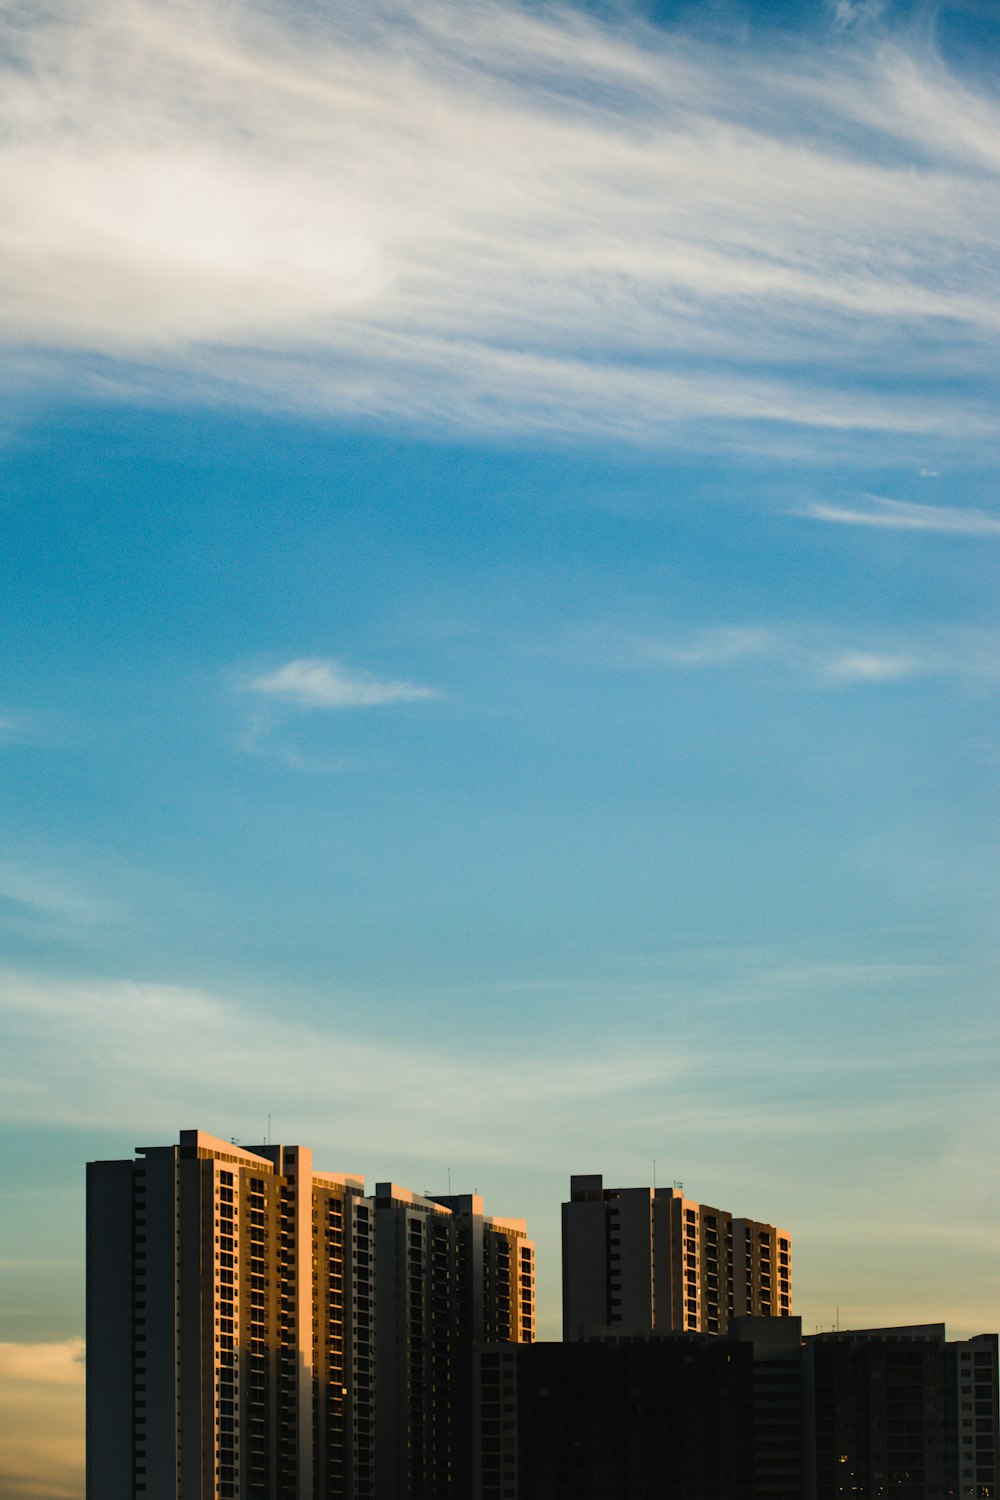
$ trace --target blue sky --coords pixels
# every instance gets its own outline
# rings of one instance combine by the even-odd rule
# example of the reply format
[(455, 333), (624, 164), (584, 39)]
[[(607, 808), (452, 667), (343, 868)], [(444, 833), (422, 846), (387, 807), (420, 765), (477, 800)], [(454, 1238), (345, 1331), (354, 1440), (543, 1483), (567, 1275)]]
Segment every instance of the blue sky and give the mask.
[(780, 1223), (794, 1233), (796, 1305), (808, 1326), (946, 1319), (955, 1335), (997, 1328), (997, 689), (1000, 682), (997, 468), (997, 30), (987, 5), (614, 6), (103, 3), (26, 5), (0, 4), (0, 335), (3, 339), (0, 978), (6, 1213), (0, 1246), (0, 1402), (24, 1436), (0, 1476), (2, 1500), (78, 1495), (83, 1162), (200, 1127), (250, 1143), (264, 1131), (313, 1145), (320, 1165), (429, 1188), (476, 1186), (496, 1212), (526, 1214), (539, 1245), (543, 1334), (558, 1335), (558, 1203), (574, 1170), (629, 1184), (680, 1179), (694, 1197)]

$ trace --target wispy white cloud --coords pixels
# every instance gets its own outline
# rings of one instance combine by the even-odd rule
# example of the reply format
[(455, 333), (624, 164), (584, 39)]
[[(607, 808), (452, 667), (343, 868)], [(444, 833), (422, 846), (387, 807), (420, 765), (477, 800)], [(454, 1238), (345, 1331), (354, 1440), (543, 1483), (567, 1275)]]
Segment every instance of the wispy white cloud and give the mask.
[(755, 627), (720, 627), (698, 633), (684, 641), (650, 640), (645, 643), (649, 658), (680, 666), (710, 666), (723, 665), (746, 658), (771, 655), (774, 645), (771, 630)]
[(832, 685), (877, 684), (921, 677), (943, 677), (987, 687), (1000, 682), (1000, 639), (988, 632), (960, 629), (932, 631), (915, 640), (844, 635), (816, 627), (778, 623), (767, 625), (716, 627), (677, 637), (616, 636), (617, 650), (610, 653), (611, 662), (630, 667), (658, 664), (679, 669), (746, 668), (770, 664), (796, 675)]
[(4, 1434), (0, 1450), (0, 1493), (4, 1500), (82, 1500), (84, 1489), (84, 1341), (77, 1337), (54, 1343), (0, 1343), (0, 1429)]
[(931, 669), (931, 664), (917, 657), (870, 651), (848, 651), (841, 654), (833, 654), (822, 664), (822, 668), (832, 679), (845, 682), (865, 682), (870, 683), (885, 682), (918, 675)]
[(335, 756), (300, 746), (275, 724), (273, 714), (256, 713), (248, 716), (237, 743), (240, 753), (276, 762), (293, 771), (311, 775), (329, 775), (339, 773), (347, 769), (347, 762), (343, 756)]
[(28, 742), (33, 738), (29, 728), (18, 715), (2, 714), (0, 718), (0, 745), (21, 744)]
[(0, 712), (0, 746), (7, 745), (18, 746), (36, 744), (44, 741), (49, 735), (51, 728), (51, 722), (48, 716), (36, 712), (7, 710)]
[[(554, 1151), (583, 1107), (632, 1109), (631, 1098), (679, 1077), (687, 1062), (682, 1044), (655, 1051), (626, 1045), (602, 1047), (600, 1056), (561, 1047), (563, 1055), (480, 1056), (473, 1065), (461, 1045), (419, 1047), (365, 1035), (357, 1022), (356, 1003), (344, 1001), (343, 1014), (354, 1014), (353, 1025), (333, 1018), (321, 1024), (256, 1012), (206, 992), (154, 984), (37, 981), (9, 974), (0, 976), (0, 1029), (9, 1039), (0, 1064), (0, 1117), (94, 1126), (134, 1119), (149, 1131), (176, 1132), (178, 1119), (201, 1118), (209, 1106), (217, 1128), (246, 1119), (250, 1098), (245, 1080), (266, 1078), (266, 1100), (301, 1136), (342, 1153), (350, 1141), (363, 1141), (366, 1154), (398, 1152), (452, 1159), (479, 1156), (487, 1162), (505, 1161), (519, 1148), (497, 1125), (512, 1111), (525, 1117), (524, 1150), (546, 1128)], [(418, 1128), (410, 1093), (414, 1078), (421, 1078), (422, 1100)], [(223, 1078), (214, 1063), (221, 1046), (230, 1062)], [(331, 1101), (329, 1079), (337, 1077), (336, 1099)]]
[(435, 690), (409, 682), (379, 679), (370, 674), (349, 669), (330, 658), (303, 658), (294, 660), (275, 670), (252, 678), (247, 686), (254, 691), (301, 708), (312, 709), (343, 709), (355, 707), (370, 707), (436, 698)]
[(21, 911), (71, 924), (89, 924), (105, 920), (109, 913), (108, 904), (101, 899), (70, 885), (62, 878), (46, 871), (12, 861), (0, 861), (0, 903), (6, 902)]
[[(778, 1109), (768, 1090), (756, 1091), (779, 1066), (772, 1037), (756, 1052), (742, 1040), (731, 1049), (718, 1046), (718, 1014), (702, 1014), (702, 1001), (757, 1005), (804, 992), (836, 993), (897, 988), (914, 977), (914, 970), (870, 965), (780, 963), (769, 953), (746, 956), (738, 975), (721, 972), (718, 953), (683, 981), (657, 979), (658, 1000), (688, 1015), (658, 1043), (621, 1027), (610, 1029), (596, 1049), (589, 1031), (568, 1047), (564, 1030), (537, 1041), (530, 1058), (520, 1049), (480, 1045), (474, 1058), (459, 1038), (452, 1046), (409, 1043), (365, 1032), (356, 995), (331, 997), (321, 1018), (308, 1019), (240, 1004), (203, 990), (116, 980), (85, 982), (0, 973), (0, 1024), (11, 1039), (2, 1067), (0, 1117), (101, 1128), (134, 1118), (148, 1131), (176, 1131), (178, 1120), (197, 1118), (221, 1133), (259, 1115), (259, 1079), (266, 1077), (266, 1098), (289, 1130), (339, 1154), (363, 1141), (366, 1154), (396, 1153), (510, 1164), (531, 1144), (538, 1160), (584, 1149), (582, 1118), (594, 1120), (586, 1149), (596, 1149), (611, 1113), (622, 1132), (671, 1108), (679, 1120), (695, 1112), (701, 1131), (717, 1132), (727, 1108), (743, 1113), (746, 1132), (770, 1134), (790, 1109), (802, 1111), (802, 1129), (826, 1129), (841, 1109), (836, 1082), (884, 1065), (880, 1057), (860, 1058), (847, 1042), (839, 1051), (818, 1039), (811, 1054), (790, 1038), (799, 1085)], [(916, 1036), (910, 1049), (898, 1046), (893, 1056), (900, 1069), (933, 1065)], [(605, 981), (604, 1000), (613, 1012), (612, 993), (628, 993), (631, 981)], [(956, 1038), (953, 1062), (965, 1066), (972, 1042)], [(421, 1079), (419, 1122), (412, 1109), (411, 1084)], [(830, 1085), (826, 1104), (815, 1089), (819, 1075)], [(358, 1162), (331, 1161), (329, 1169), (358, 1169)], [(216, 1065), (221, 1050), (229, 1061), (223, 1076)], [(882, 1103), (873, 1098), (871, 1120), (881, 1116)], [(842, 1119), (839, 1128), (857, 1130), (859, 1121)], [(338, 1081), (335, 1098), (327, 1087), (333, 1075)]]
[[(338, 0), (319, 9), (187, 0), (51, 0), (35, 6), (4, 0), (6, 62), (0, 75), (0, 334), (35, 377), (44, 350), (56, 375), (75, 353), (74, 378), (98, 392), (282, 401), (298, 408), (520, 432), (609, 432), (650, 442), (783, 425), (838, 434), (889, 433), (975, 445), (998, 427), (987, 386), (1000, 313), (995, 267), (1000, 111), (914, 41), (868, 36), (857, 24), (787, 44), (780, 58), (626, 20), (610, 28), (569, 9), (432, 0), (416, 9), (384, 0), (363, 8)], [(841, 21), (870, 16), (872, 4), (843, 0)]]
[[(799, 516), (833, 523), (898, 530), (959, 534), (981, 536), (1000, 536), (1000, 514), (969, 507), (944, 507), (901, 501), (870, 494), (864, 508), (842, 506), (816, 502), (796, 512)], [(921, 470), (923, 477), (936, 477), (932, 472)]]
[(828, 0), (829, 8), (836, 26), (843, 29), (867, 26), (882, 20), (885, 14), (885, 0)]

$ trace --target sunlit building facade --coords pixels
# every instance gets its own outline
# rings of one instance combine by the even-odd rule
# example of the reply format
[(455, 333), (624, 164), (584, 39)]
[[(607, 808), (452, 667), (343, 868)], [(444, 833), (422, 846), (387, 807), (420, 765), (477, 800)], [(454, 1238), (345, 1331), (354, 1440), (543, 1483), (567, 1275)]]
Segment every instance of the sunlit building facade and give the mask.
[[(198, 1131), (183, 1131), (177, 1145), (141, 1149), (134, 1160), (91, 1163), (88, 1168), (87, 1285), (87, 1500), (329, 1500), (460, 1494), (462, 1428), (453, 1419), (467, 1398), (471, 1340), (483, 1331), (498, 1340), (534, 1336), (534, 1254), (522, 1221), (490, 1220), (477, 1197), (424, 1199), (386, 1183), (368, 1198), (361, 1177), (315, 1172), (308, 1147), (267, 1145), (244, 1148)], [(499, 1242), (516, 1245), (515, 1265), (531, 1267), (516, 1292), (492, 1270)]]
[(788, 1317), (792, 1311), (791, 1236), (783, 1229), (688, 1200), (678, 1188), (604, 1188), (602, 1176), (572, 1176), (569, 1201), (562, 1205), (563, 1309), (564, 1339), (575, 1340), (604, 1328), (643, 1334), (669, 1331), (720, 1334), (738, 1317)]

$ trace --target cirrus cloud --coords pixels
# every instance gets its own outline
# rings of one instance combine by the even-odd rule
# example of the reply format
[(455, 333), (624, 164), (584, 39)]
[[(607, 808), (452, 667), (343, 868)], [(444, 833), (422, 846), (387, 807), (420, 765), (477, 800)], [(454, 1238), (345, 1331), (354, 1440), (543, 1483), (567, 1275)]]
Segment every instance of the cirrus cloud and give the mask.
[(1000, 110), (912, 36), (841, 26), (773, 48), (621, 18), (613, 27), (566, 7), (429, 0), (424, 6), (232, 4), (225, 0), (2, 1), (7, 59), (0, 70), (0, 335), (24, 380), (67, 378), (96, 394), (143, 399), (206, 397), (483, 431), (614, 434), (643, 442), (713, 441), (775, 441), (773, 427), (836, 435), (891, 433), (975, 445), (997, 433), (988, 387), (1000, 317), (996, 272)]
[(765, 667), (780, 668), (795, 680), (808, 679), (830, 687), (901, 682), (909, 679), (935, 677), (984, 688), (1000, 683), (1000, 639), (992, 632), (963, 629), (928, 631), (915, 638), (877, 636), (793, 623), (778, 623), (711, 627), (683, 635), (635, 635), (591, 633), (587, 640), (591, 652), (596, 641), (602, 659), (616, 666), (632, 668), (661, 666), (678, 670), (760, 670)]
[(870, 495), (866, 507), (849, 507), (816, 502), (795, 513), (805, 518), (840, 524), (896, 530), (983, 536), (1000, 536), (1000, 515), (976, 508), (935, 506)]

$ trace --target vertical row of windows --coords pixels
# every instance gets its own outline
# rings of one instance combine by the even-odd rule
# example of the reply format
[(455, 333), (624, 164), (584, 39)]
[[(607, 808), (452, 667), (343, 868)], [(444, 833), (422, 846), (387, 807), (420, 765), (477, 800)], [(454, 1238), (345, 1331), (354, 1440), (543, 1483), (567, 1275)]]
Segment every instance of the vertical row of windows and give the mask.
[(313, 1245), (313, 1461), (318, 1483), (325, 1474), (326, 1485), (319, 1493), (345, 1494), (347, 1410), (347, 1386), (344, 1369), (344, 1206), (342, 1197), (324, 1191), (322, 1196), (314, 1194), (312, 1221)]
[(276, 1250), (277, 1294), (276, 1385), (273, 1407), (276, 1417), (275, 1441), (277, 1478), (276, 1500), (296, 1500), (298, 1489), (298, 1460), (297, 1441), (299, 1406), (298, 1338), (296, 1284), (296, 1213), (297, 1195), (294, 1181), (285, 1180), (279, 1188), (277, 1196), (277, 1243)]
[(265, 1238), (268, 1206), (265, 1179), (246, 1174), (245, 1242), (244, 1275), (249, 1277), (244, 1333), (246, 1383), (244, 1407), (244, 1458), (247, 1469), (247, 1489), (252, 1500), (264, 1500), (268, 1493), (269, 1445), (269, 1366), (268, 1357), (270, 1316)]
[(373, 1225), (371, 1211), (365, 1205), (355, 1202), (352, 1254), (352, 1279), (354, 1423), (354, 1446), (355, 1494), (362, 1500), (372, 1494), (374, 1454), (373, 1369), (372, 1345), (374, 1312), (373, 1289), (374, 1256)]
[(698, 1217), (696, 1208), (684, 1208), (683, 1243), (684, 1320), (688, 1330), (697, 1330), (700, 1324)]
[(523, 1244), (519, 1249), (519, 1264), (520, 1338), (522, 1342), (532, 1342), (534, 1338), (534, 1264), (532, 1247)]
[(226, 1169), (219, 1169), (217, 1174), (216, 1207), (219, 1246), (214, 1297), (216, 1333), (218, 1346), (215, 1415), (218, 1493), (223, 1500), (231, 1500), (237, 1494), (239, 1437), (239, 1378), (237, 1344), (237, 1301), (234, 1269), (239, 1248), (239, 1226), (235, 1205), (234, 1173)]
[(622, 1317), (622, 1283), (620, 1206), (612, 1201), (607, 1207), (605, 1217), (605, 1228), (607, 1244), (608, 1281), (607, 1298), (607, 1323), (621, 1322)]
[(735, 1314), (735, 1287), (733, 1273), (733, 1236), (731, 1215), (706, 1211), (701, 1212), (701, 1255), (702, 1279), (700, 1291), (703, 1308), (703, 1330), (713, 1334), (722, 1334)]

